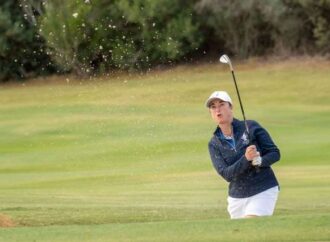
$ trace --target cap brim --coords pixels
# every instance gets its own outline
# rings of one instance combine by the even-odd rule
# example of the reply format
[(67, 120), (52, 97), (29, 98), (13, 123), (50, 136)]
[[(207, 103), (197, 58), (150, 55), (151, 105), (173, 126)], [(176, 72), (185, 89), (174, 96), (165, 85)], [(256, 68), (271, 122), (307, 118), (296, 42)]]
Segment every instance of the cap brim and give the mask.
[(206, 107), (209, 108), (210, 107), (210, 103), (215, 100), (222, 100), (220, 101), (226, 102), (226, 101), (222, 99), (217, 97), (213, 97), (213, 98), (208, 99), (206, 103)]

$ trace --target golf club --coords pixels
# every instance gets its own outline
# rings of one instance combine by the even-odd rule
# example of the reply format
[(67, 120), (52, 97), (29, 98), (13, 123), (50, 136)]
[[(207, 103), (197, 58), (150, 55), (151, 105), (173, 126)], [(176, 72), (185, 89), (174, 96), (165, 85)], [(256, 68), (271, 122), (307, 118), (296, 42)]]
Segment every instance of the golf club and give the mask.
[[(251, 143), (251, 139), (250, 134), (245, 115), (243, 106), (238, 88), (235, 76), (234, 71), (230, 58), (225, 54), (221, 56), (219, 60), (220, 60), (221, 63), (228, 64), (230, 68), (235, 86), (235, 87), (239, 101), (241, 110), (243, 117), (247, 134), (250, 145)], [(254, 162), (257, 164), (261, 164), (261, 158), (259, 157), (254, 160)], [(256, 167), (257, 171), (259, 171), (259, 167), (257, 165)]]
[(245, 123), (246, 131), (248, 135), (249, 140), (250, 140), (250, 136), (249, 129), (247, 124), (245, 115), (244, 110), (240, 96), (240, 95), (237, 84), (235, 76), (233, 67), (229, 57), (225, 54), (220, 57), (220, 62), (226, 64), (227, 64), (231, 67), (230, 68), (234, 82), (235, 86), (239, 101), (241, 110), (243, 117)]

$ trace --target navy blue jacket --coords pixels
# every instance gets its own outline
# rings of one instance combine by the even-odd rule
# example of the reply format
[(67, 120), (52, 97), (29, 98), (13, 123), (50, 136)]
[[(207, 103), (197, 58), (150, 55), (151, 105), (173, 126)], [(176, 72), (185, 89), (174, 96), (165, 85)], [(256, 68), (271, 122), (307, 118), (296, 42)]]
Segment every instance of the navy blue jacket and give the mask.
[[(229, 196), (236, 198), (244, 198), (252, 196), (275, 186), (278, 186), (278, 182), (272, 169), (271, 170), (271, 165), (280, 159), (280, 152), (276, 145), (275, 145), (267, 131), (259, 125), (256, 121), (247, 120), (250, 133), (251, 142), (249, 144), (249, 139), (245, 130), (245, 126), (244, 122), (236, 119), (234, 119), (232, 123), (235, 144), (234, 146), (228, 142), (222, 134), (219, 126), (216, 130), (208, 145), (211, 158), (213, 165), (216, 170), (225, 180), (229, 182)], [(245, 149), (252, 143), (256, 146), (262, 158), (262, 164), (258, 170), (245, 158)]]

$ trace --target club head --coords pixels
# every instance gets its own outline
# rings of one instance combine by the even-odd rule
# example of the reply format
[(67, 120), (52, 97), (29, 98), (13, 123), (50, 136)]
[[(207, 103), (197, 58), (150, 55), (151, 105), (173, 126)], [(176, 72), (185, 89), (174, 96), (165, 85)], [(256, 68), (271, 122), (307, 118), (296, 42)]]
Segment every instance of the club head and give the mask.
[(233, 71), (233, 68), (229, 57), (225, 54), (221, 56), (219, 60), (221, 63), (228, 64), (230, 67), (231, 71)]
[(224, 54), (224, 56), (223, 54), (220, 58), (220, 62), (226, 64), (227, 64), (231, 61), (230, 60), (228, 56)]

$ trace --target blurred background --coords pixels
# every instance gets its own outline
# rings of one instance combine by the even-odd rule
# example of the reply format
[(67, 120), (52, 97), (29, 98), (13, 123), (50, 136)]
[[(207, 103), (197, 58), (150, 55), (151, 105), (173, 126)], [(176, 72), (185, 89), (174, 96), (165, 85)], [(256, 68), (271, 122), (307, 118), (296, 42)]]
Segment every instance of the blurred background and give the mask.
[(251, 57), (317, 55), (328, 56), (330, 51), (329, 43), (330, 39), (330, 1), (296, 0), (247, 0), (243, 1), (235, 0), (126, 0), (12, 0), (8, 1), (2, 0), (0, 6), (0, 81), (4, 82), (13, 79), (20, 79), (57, 73), (72, 73), (80, 76), (91, 76), (113, 72), (117, 70), (134, 70), (145, 71), (155, 67), (172, 66), (178, 63), (187, 63), (213, 59), (221, 53), (226, 53), (237, 59), (245, 59)]

